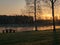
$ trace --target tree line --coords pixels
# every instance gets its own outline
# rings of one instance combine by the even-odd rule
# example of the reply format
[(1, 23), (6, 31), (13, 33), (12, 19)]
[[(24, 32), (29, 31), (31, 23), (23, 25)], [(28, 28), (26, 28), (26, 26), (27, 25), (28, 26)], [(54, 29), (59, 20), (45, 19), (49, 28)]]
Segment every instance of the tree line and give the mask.
[[(26, 25), (33, 26), (36, 24), (34, 22), (36, 21), (34, 21), (32, 16), (10, 16), (2, 15), (4, 16), (0, 16), (0, 25), (8, 25), (8, 26), (13, 24), (16, 25), (17, 24), (21, 26), (21, 25), (25, 25), (26, 27)], [(37, 26), (41, 26), (52, 25), (52, 23), (53, 25), (52, 20), (46, 20), (38, 19), (40, 20), (36, 20), (37, 24)], [(60, 25), (60, 20), (55, 20), (55, 24), (57, 25)]]
[(33, 17), (31, 16), (8, 16), (2, 15), (4, 16), (0, 16), (0, 25), (3, 24), (29, 24), (33, 23)]

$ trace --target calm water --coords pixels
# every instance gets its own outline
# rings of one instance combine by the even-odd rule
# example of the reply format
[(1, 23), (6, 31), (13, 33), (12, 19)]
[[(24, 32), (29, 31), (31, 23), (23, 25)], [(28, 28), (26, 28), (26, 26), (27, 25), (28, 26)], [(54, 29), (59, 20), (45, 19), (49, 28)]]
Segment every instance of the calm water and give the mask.
[[(12, 29), (18, 31), (16, 32), (23, 31), (28, 31), (35, 30), (35, 28), (33, 27), (0, 27), (0, 32), (2, 32), (2, 30), (8, 29)], [(42, 26), (44, 27), (39, 27), (36, 29), (41, 30), (48, 30), (53, 29), (53, 26)], [(60, 26), (56, 26), (56, 29), (59, 29), (60, 27)]]

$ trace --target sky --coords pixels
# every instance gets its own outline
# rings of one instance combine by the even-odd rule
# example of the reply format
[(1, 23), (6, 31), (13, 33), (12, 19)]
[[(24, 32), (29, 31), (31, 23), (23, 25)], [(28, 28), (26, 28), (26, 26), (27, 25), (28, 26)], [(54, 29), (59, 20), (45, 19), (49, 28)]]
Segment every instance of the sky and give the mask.
[[(22, 13), (23, 15), (26, 4), (25, 0), (0, 0), (0, 15), (20, 15), (22, 11), (21, 11), (23, 8), (23, 13)], [(42, 9), (43, 14), (44, 15), (46, 16), (43, 16), (43, 17), (47, 16), (48, 18), (49, 17), (53, 16), (51, 14), (51, 7), (41, 6), (41, 11)], [(59, 7), (60, 2), (59, 4), (60, 0), (56, 0), (59, 2), (56, 2), (55, 6), (56, 4), (55, 9), (55, 15), (60, 15), (60, 5)], [(41, 15), (42, 15), (42, 14), (37, 15), (38, 18), (42, 17)], [(41, 5), (44, 5), (44, 3), (41, 3)], [(47, 2), (47, 4), (48, 4), (48, 3)], [(47, 15), (48, 15), (50, 16), (48, 16)]]
[(20, 10), (23, 9), (24, 9), (25, 5), (25, 0), (0, 0), (0, 15), (7, 14), (5, 15), (14, 14), (20, 14)]

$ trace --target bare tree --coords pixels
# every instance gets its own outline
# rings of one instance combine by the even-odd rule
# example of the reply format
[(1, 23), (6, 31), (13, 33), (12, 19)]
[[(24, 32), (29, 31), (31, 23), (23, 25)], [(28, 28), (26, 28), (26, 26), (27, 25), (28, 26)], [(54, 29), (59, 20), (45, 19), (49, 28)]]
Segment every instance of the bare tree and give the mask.
[(37, 26), (36, 15), (36, 0), (34, 0), (34, 13), (35, 17), (34, 15), (35, 19), (35, 31), (37, 31)]
[(21, 15), (26, 15), (26, 10), (24, 9), (20, 9), (21, 13)]
[(52, 6), (51, 7), (52, 9), (52, 13), (53, 21), (53, 31), (56, 32), (55, 25), (54, 13), (54, 7), (57, 0), (43, 0), (46, 4), (47, 2), (48, 7)]
[(30, 15), (30, 13), (33, 13), (34, 15), (34, 20), (35, 22), (34, 21), (35, 27), (36, 32), (37, 30), (37, 17), (38, 13), (42, 13), (41, 12), (40, 0), (26, 0), (26, 5), (28, 14)]
[(26, 2), (26, 11), (29, 16), (32, 15), (30, 14), (34, 12), (34, 11), (33, 7), (34, 8), (33, 2), (34, 4), (34, 0), (25, 0)]
[(55, 4), (56, 0), (50, 0), (51, 2), (52, 7), (52, 11), (53, 23), (53, 31), (56, 32), (55, 25), (54, 14), (54, 2)]

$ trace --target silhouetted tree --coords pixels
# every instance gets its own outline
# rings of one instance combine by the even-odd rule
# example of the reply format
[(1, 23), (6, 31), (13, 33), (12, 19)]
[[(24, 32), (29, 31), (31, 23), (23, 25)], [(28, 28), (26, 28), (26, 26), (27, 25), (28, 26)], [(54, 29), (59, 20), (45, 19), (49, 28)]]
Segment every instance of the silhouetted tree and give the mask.
[(34, 9), (35, 21), (35, 31), (37, 31), (37, 25), (36, 14), (36, 0), (34, 0)]
[(54, 14), (54, 10), (55, 2), (58, 0), (43, 0), (44, 2), (50, 4), (47, 2), (51, 2), (52, 13), (53, 21), (53, 31), (55, 32), (56, 31), (55, 27), (55, 23)]
[(51, 2), (52, 7), (52, 11), (53, 21), (53, 31), (56, 31), (55, 26), (54, 14), (54, 2), (55, 4), (56, 0), (50, 0)]
[(34, 16), (34, 19), (35, 23), (34, 21), (35, 27), (36, 32), (37, 30), (37, 20), (36, 22), (37, 18), (37, 15), (42, 13), (41, 12), (40, 0), (25, 0), (26, 2), (27, 11), (29, 15), (32, 15), (33, 12)]

